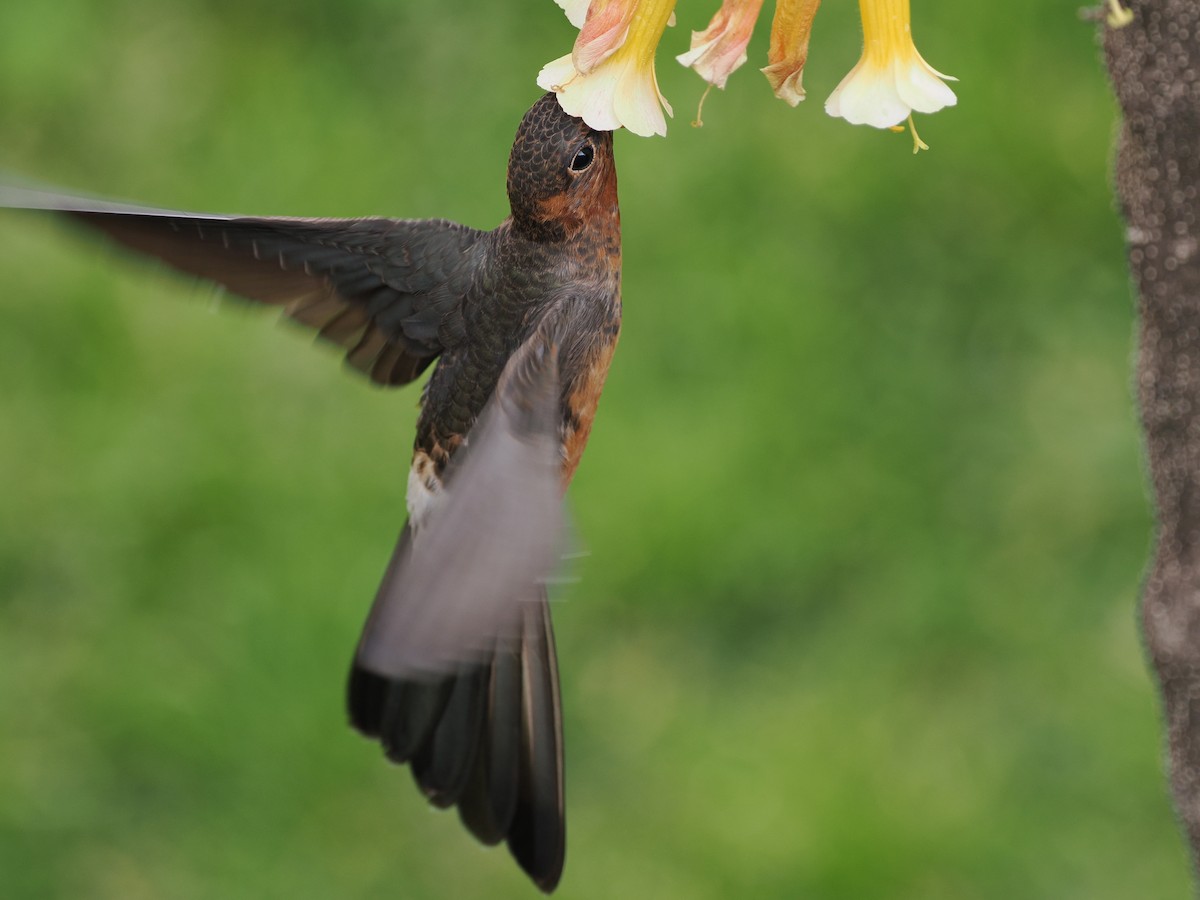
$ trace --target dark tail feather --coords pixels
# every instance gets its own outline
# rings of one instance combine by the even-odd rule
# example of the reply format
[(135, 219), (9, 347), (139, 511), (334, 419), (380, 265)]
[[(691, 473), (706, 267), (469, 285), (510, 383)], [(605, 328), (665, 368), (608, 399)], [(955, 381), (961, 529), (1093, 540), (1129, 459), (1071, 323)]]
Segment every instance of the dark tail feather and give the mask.
[(522, 686), (521, 655), (512, 648), (502, 648), (496, 653), (490, 668), (487, 700), (488, 742), (478, 751), (470, 782), (459, 804), (460, 817), (469, 830), (482, 842), (489, 845), (497, 844), (507, 836), (516, 811), (519, 785), (521, 742), (521, 708)]
[(355, 665), (352, 668), (348, 688), (348, 711), (352, 726), (364, 735), (371, 737), (379, 737), (381, 733), (384, 708), (389, 690), (389, 684), (387, 680)]
[(565, 853), (565, 833), (561, 706), (556, 654), (548, 605), (544, 602), (537, 607), (531, 606), (525, 618), (521, 644), (522, 680), (520, 770), (517, 808), (508, 839), (509, 851), (539, 887), (548, 894), (554, 890), (561, 875)]
[(561, 876), (565, 852), (562, 728), (557, 666), (548, 604), (543, 600), (525, 605), (520, 646), (499, 646), (489, 661), (434, 680), (385, 679), (354, 663), (349, 679), (348, 704), (354, 728), (382, 743), (389, 758), (398, 763), (409, 762), (418, 785), (433, 804), (446, 808), (457, 803), (462, 821), (482, 843), (495, 844), (506, 839), (513, 856), (543, 892), (553, 892)]
[(430, 682), (391, 682), (381, 679), (387, 690), (387, 694), (382, 705), (380, 740), (389, 759), (399, 764), (411, 761), (430, 740), (433, 730), (438, 724), (454, 687), (454, 679), (445, 677)]
[(451, 679), (443, 679), (443, 684), (449, 683), (449, 694), (435, 727), (410, 761), (413, 776), (428, 799), (437, 806), (446, 808), (458, 802), (467, 785), (477, 753), (486, 737), (484, 718), (488, 669), (477, 665)]

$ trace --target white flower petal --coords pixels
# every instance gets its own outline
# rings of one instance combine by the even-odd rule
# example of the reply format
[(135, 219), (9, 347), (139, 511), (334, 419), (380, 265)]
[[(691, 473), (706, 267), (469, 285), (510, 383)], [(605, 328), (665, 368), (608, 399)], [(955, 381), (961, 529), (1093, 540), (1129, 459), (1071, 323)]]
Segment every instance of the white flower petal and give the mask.
[(570, 114), (577, 115), (593, 129), (605, 131), (613, 131), (625, 124), (617, 111), (614, 94), (619, 90), (619, 79), (620, 71), (613, 67), (594, 72), (572, 89), (568, 87), (569, 101), (578, 108), (578, 113), (567, 107), (568, 100), (565, 95), (559, 95), (563, 108)]
[(919, 57), (906, 61), (897, 59), (895, 67), (895, 84), (900, 97), (914, 112), (932, 113), (946, 107), (956, 105), (957, 99), (953, 90), (940, 79)]
[(690, 67), (713, 46), (717, 43), (718, 38), (714, 38), (693, 48), (687, 52), (676, 56), (676, 60), (686, 67)]
[(882, 129), (901, 123), (913, 112), (931, 113), (956, 104), (957, 99), (953, 91), (941, 80), (942, 76), (926, 64), (915, 49), (911, 53), (894, 56), (882, 65), (863, 59), (843, 80), (826, 101), (825, 109), (829, 115), (843, 118), (852, 124), (865, 124)]
[(537, 85), (545, 90), (560, 92), (567, 85), (576, 78), (578, 74), (573, 62), (571, 53), (545, 64), (537, 76)]
[(577, 28), (582, 28), (586, 17), (587, 10), (590, 4), (590, 0), (554, 0), (564, 11), (570, 23)]
[(615, 116), (626, 129), (639, 136), (666, 135), (666, 123), (660, 103), (662, 99), (656, 85), (653, 70), (647, 71), (635, 65), (629, 65), (617, 73), (619, 78), (612, 100), (612, 106)]
[[(622, 125), (613, 108), (612, 94), (616, 88), (620, 72), (611, 66), (603, 67), (585, 76), (580, 75), (571, 62), (569, 55), (546, 65), (539, 76), (538, 85), (550, 91), (558, 87), (557, 96), (561, 107), (567, 114), (581, 118), (591, 127), (598, 130), (613, 131)], [(565, 59), (567, 65), (561, 65)]]
[[(659, 102), (665, 111), (667, 116), (673, 118), (673, 107), (662, 92), (658, 84), (656, 71), (652, 69), (651, 73), (653, 80), (653, 86)], [(664, 121), (662, 135), (665, 136), (666, 132), (666, 126)]]
[(877, 68), (859, 65), (847, 75), (826, 101), (826, 112), (832, 116), (841, 117), (852, 124), (866, 124), (879, 128), (886, 128), (904, 121), (911, 111), (897, 92), (894, 78), (887, 74), (881, 74)]

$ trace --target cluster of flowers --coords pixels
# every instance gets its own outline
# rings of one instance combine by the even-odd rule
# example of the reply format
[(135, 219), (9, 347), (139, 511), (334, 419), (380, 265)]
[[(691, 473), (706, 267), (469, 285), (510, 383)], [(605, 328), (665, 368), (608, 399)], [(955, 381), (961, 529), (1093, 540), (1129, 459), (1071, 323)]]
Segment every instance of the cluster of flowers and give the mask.
[[(571, 53), (547, 64), (538, 75), (538, 86), (555, 91), (564, 110), (599, 130), (622, 128), (643, 136), (666, 134), (664, 110), (671, 115), (671, 107), (659, 90), (654, 66), (655, 52), (667, 25), (674, 24), (675, 0), (555, 0), (580, 32)], [(931, 113), (956, 103), (956, 95), (944, 82), (954, 79), (931, 68), (916, 50), (910, 31), (910, 0), (859, 0), (864, 36), (863, 57), (826, 100), (825, 111), (850, 123), (897, 129), (916, 112)], [(676, 58), (714, 86), (723, 89), (729, 76), (747, 60), (746, 48), (764, 0), (725, 0), (706, 30), (692, 34), (691, 49)], [(821, 0), (776, 0), (767, 64), (762, 70), (776, 95), (794, 107), (806, 96), (801, 82), (814, 18)], [(914, 150), (922, 146), (914, 131)]]

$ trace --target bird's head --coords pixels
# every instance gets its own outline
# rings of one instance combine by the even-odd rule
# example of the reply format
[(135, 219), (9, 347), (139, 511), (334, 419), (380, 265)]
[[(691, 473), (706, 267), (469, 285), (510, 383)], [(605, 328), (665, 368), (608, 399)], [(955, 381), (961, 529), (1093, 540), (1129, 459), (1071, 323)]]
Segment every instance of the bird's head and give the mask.
[(561, 109), (554, 94), (548, 92), (534, 104), (526, 114), (517, 132), (509, 162), (507, 186), (514, 227), (526, 236), (543, 241), (567, 240), (598, 218), (606, 221), (617, 216), (617, 194), (612, 133), (593, 130), (580, 119), (570, 116)]

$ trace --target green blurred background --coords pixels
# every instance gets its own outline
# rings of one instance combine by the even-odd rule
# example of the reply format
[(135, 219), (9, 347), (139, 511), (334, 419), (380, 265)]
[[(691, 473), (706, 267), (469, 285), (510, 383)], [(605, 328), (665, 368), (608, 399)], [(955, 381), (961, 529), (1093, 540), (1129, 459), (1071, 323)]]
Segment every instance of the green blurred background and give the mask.
[[(1130, 382), (1134, 314), (1108, 179), (1115, 114), (1092, 31), (1072, 3), (914, 4), (917, 41), (931, 63), (958, 76), (960, 106), (919, 122), (932, 151), (914, 159), (908, 136), (852, 127), (823, 115), (822, 100), (858, 57), (855, 4), (828, 2), (818, 15), (801, 108), (775, 101), (761, 76), (771, 5), (751, 46), (751, 63), (706, 102), (704, 129), (689, 128), (703, 84), (672, 61), (717, 3), (684, 3), (660, 54), (660, 82), (678, 111), (666, 140), (617, 135), (625, 240), (625, 331), (571, 504), (588, 555), (557, 614), (568, 745), (569, 854), (561, 897), (1108, 898), (1187, 896), (1188, 865), (1163, 788), (1158, 708), (1136, 633), (1136, 599), (1152, 531)], [(348, 658), (400, 523), (417, 391), (374, 390), (304, 333), (40, 217), (3, 212), (0, 226), (0, 894), (7, 898), (324, 898), (529, 897), (535, 893), (503, 850), (483, 850), (344, 724), (342, 693)], [(53, 4), (0, 3), (0, 168), (96, 193), (180, 208), (261, 214), (445, 216), (487, 228), (505, 216), (504, 173), (509, 144), (542, 63), (567, 51), (573, 32), (551, 0), (440, 3), (373, 0), (58, 0)]]

